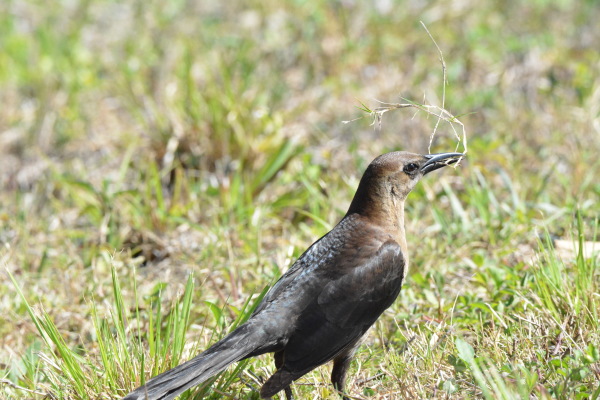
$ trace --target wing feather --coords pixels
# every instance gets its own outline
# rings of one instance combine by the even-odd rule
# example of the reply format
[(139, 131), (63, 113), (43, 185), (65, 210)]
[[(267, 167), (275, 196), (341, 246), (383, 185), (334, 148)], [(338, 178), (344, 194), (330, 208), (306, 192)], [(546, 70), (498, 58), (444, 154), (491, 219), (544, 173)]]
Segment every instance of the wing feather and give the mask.
[(349, 345), (359, 339), (385, 310), (393, 303), (400, 291), (405, 263), (400, 247), (396, 242), (388, 241), (381, 245), (377, 252), (370, 257), (366, 257), (359, 251), (356, 257), (348, 261), (351, 266), (340, 266), (345, 272), (326, 284), (322, 290), (306, 308), (297, 322), (295, 332), (286, 345), (284, 352), (284, 368), (296, 372), (300, 377), (307, 371), (332, 359)]

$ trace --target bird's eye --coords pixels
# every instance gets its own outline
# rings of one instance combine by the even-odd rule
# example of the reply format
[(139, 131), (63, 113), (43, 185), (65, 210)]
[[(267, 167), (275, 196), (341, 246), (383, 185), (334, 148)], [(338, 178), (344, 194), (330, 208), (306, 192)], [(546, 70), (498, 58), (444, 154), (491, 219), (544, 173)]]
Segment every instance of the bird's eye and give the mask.
[(405, 165), (403, 169), (404, 172), (407, 173), (413, 173), (420, 167), (415, 163), (410, 163), (406, 165)]

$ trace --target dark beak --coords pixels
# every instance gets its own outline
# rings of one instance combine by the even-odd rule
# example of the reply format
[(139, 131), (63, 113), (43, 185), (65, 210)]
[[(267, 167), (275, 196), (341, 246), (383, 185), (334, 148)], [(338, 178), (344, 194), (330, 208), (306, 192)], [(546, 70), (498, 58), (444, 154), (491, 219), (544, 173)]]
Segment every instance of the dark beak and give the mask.
[(422, 165), (421, 170), (424, 175), (438, 169), (454, 163), (460, 160), (465, 155), (462, 153), (440, 153), (436, 154), (423, 155), (428, 160)]

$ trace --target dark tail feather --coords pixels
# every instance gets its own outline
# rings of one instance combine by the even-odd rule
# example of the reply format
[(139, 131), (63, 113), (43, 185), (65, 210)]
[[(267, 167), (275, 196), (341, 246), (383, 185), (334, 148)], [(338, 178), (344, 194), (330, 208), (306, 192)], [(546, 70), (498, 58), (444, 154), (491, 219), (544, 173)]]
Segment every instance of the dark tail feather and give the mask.
[(149, 380), (145, 385), (138, 388), (123, 398), (123, 400), (168, 400), (172, 399), (186, 390), (205, 381), (225, 369), (231, 364), (244, 358), (252, 353), (256, 353), (257, 349), (264, 344), (264, 331), (251, 328), (247, 323), (240, 327), (204, 352), (190, 360)]

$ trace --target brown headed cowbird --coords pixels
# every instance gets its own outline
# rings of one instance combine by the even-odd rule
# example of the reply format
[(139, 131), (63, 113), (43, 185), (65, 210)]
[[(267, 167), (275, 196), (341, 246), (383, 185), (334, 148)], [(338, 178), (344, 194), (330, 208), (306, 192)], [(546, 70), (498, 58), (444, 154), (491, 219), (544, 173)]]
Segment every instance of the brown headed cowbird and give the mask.
[(367, 167), (346, 215), (332, 230), (309, 247), (269, 291), (248, 320), (223, 339), (196, 357), (175, 368), (156, 376), (124, 398), (128, 400), (145, 400), (171, 399), (186, 390), (205, 381), (235, 362), (265, 353), (273, 353), (277, 370), (260, 389), (261, 398), (268, 398), (283, 390), (288, 400), (292, 399), (291, 383), (320, 365), (333, 360), (332, 383), (339, 392), (343, 393), (346, 374), (355, 349), (367, 331), (397, 297), (408, 268), (408, 255), (404, 224), (404, 202), (410, 191), (425, 174), (459, 160), (463, 155), (459, 153), (449, 153), (422, 155), (404, 152), (391, 152), (378, 157)]

